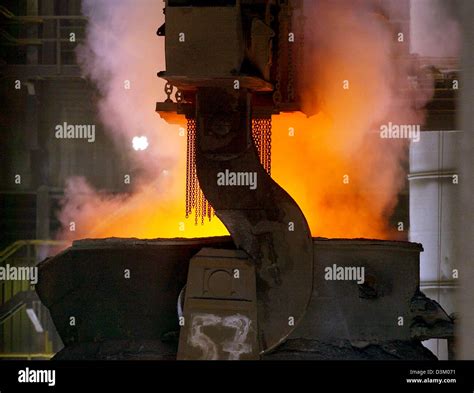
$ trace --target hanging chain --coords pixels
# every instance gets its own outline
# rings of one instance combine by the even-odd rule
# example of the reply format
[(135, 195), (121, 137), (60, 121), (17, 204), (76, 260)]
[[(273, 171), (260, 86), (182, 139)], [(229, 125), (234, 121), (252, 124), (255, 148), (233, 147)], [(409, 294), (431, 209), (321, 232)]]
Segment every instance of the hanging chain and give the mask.
[(183, 94), (181, 90), (177, 89), (176, 93), (175, 94), (175, 99), (177, 103), (181, 103), (183, 100)]
[(260, 150), (261, 152), (260, 145), (260, 136), (261, 132), (260, 123), (260, 119), (256, 118), (257, 119), (252, 119), (252, 136), (258, 155), (260, 158)]
[(201, 190), (202, 196), (202, 209), (200, 213), (201, 221), (201, 225), (205, 224), (204, 223), (204, 220), (207, 215), (207, 206), (208, 202)]
[(198, 219), (201, 215), (202, 217), (202, 202), (201, 191), (199, 187), (198, 192), (197, 199), (195, 209), (195, 225), (199, 224), (198, 223)]
[(187, 118), (187, 151), (186, 174), (186, 203), (185, 201), (186, 218), (188, 218), (194, 209), (194, 220), (196, 226), (200, 220), (202, 225), (206, 216), (210, 220), (215, 213), (205, 196), (199, 184), (196, 168), (196, 119)]
[(270, 176), (271, 174), (271, 153), (272, 131), (272, 125), (271, 121), (272, 121), (271, 117), (270, 117), (263, 119), (264, 125), (263, 135), (265, 140), (265, 150), (262, 162), (265, 169)]
[(252, 119), (252, 135), (259, 159), (266, 172), (270, 175), (271, 173), (271, 117), (266, 118), (256, 118)]
[[(186, 156), (187, 160), (186, 167), (186, 197), (185, 208), (186, 218), (188, 218), (194, 209), (194, 220), (196, 226), (200, 220), (203, 225), (206, 217), (210, 221), (215, 212), (205, 196), (199, 184), (196, 168), (196, 120), (189, 118), (187, 121), (187, 143)], [(259, 159), (266, 172), (271, 175), (271, 130), (272, 126), (270, 117), (252, 119), (252, 135), (257, 151)]]
[(171, 83), (167, 82), (164, 87), (164, 91), (167, 96), (167, 100), (166, 98), (165, 102), (172, 102), (171, 95), (173, 91), (173, 85)]
[(196, 124), (195, 119), (187, 119), (187, 151), (186, 174), (186, 219), (190, 214), (195, 205), (195, 185), (196, 181), (195, 160), (195, 146), (194, 148), (195, 138)]
[(192, 128), (193, 128), (191, 124), (192, 120), (188, 118), (187, 123), (187, 139), (186, 162), (186, 185), (185, 208), (185, 217), (188, 218), (191, 212), (192, 206), (191, 199), (192, 191), (191, 193), (192, 171), (192, 164), (193, 160), (191, 152), (192, 150), (192, 141), (193, 137), (192, 132)]

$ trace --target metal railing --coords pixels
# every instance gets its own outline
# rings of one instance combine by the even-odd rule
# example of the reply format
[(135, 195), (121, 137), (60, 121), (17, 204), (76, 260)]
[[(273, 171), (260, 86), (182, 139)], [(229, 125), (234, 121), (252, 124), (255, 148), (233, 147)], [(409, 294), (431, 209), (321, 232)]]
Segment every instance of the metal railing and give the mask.
[(18, 240), (5, 248), (4, 250), (0, 251), (0, 264), (3, 264), (4, 261), (14, 254), (19, 250), (23, 248), (27, 248), (27, 257), (29, 258), (37, 254), (31, 254), (29, 247), (52, 246), (56, 247), (60, 247), (69, 244), (63, 241), (47, 240)]
[[(23, 15), (19, 16), (15, 15), (3, 6), (0, 6), (0, 16), (4, 18), (8, 25), (39, 25), (54, 24), (54, 32), (45, 33), (47, 29), (38, 29), (35, 34), (30, 33), (25, 37), (18, 37), (11, 34), (5, 30), (0, 30), (1, 44), (5, 46), (16, 46), (39, 47), (44, 50), (46, 45), (54, 44), (55, 60), (54, 64), (48, 64), (56, 67), (56, 75), (62, 74), (64, 49), (63, 44), (77, 44), (83, 42), (83, 38), (87, 19), (84, 15), (46, 15), (42, 16), (32, 15)], [(74, 39), (64, 37), (65, 28), (69, 34), (74, 33)], [(29, 64), (32, 65), (46, 65), (39, 61), (38, 64)]]
[[(47, 359), (52, 357), (60, 344), (58, 337), (48, 311), (41, 303), (29, 280), (6, 280), (0, 282), (0, 358), (19, 359)], [(17, 267), (35, 267), (41, 258), (41, 253), (47, 252), (52, 247), (59, 247), (67, 245), (67, 242), (48, 240), (20, 240), (13, 243), (0, 252), (0, 267), (12, 266)]]

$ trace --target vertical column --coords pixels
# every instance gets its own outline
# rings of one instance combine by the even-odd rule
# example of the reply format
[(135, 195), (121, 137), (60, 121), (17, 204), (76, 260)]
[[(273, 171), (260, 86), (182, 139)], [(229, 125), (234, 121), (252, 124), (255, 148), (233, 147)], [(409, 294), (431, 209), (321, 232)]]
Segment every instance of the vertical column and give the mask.
[(460, 342), (458, 346), (458, 359), (474, 359), (474, 241), (474, 195), (474, 113), (472, 109), (474, 105), (474, 25), (472, 21), (474, 14), (474, 3), (470, 0), (463, 0), (460, 15), (463, 33), (463, 59), (461, 81), (463, 87), (461, 93), (461, 114), (460, 119), (463, 132), (461, 147), (459, 152), (461, 177), (460, 188), (460, 196), (457, 204), (455, 234), (456, 254), (461, 266), (460, 275), (461, 286), (459, 295), (460, 319)]
[[(421, 131), (420, 142), (412, 142), (410, 148), (410, 173), (408, 177), (410, 185), (410, 225), (409, 240), (423, 244), (424, 251), (420, 256), (420, 288), (429, 297), (439, 302), (448, 314), (457, 311), (455, 304), (454, 291), (457, 285), (455, 270), (459, 271), (459, 266), (454, 254), (455, 247), (454, 238), (454, 226), (453, 219), (457, 193), (459, 189), (459, 173), (456, 160), (461, 133), (457, 131)], [(424, 344), (441, 359), (447, 359), (447, 340), (429, 340)]]
[(50, 202), (49, 187), (43, 185), (38, 188), (37, 192), (36, 215), (36, 238), (39, 239), (46, 240), (50, 238)]

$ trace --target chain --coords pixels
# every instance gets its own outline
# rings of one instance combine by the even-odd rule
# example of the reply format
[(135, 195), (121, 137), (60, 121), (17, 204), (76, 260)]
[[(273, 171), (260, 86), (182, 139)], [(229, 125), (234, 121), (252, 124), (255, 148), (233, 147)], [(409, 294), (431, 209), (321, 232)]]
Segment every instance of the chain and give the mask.
[(186, 193), (185, 202), (186, 218), (188, 218), (194, 209), (194, 220), (196, 226), (200, 219), (202, 224), (204, 224), (204, 220), (207, 215), (209, 222), (215, 213), (204, 194), (199, 184), (196, 168), (196, 120), (189, 118), (187, 121), (187, 147), (186, 180)]
[(263, 132), (265, 140), (265, 149), (264, 156), (262, 161), (265, 169), (270, 176), (271, 172), (271, 159), (272, 125), (272, 121), (271, 116), (267, 118), (263, 119), (264, 125), (264, 130)]
[(185, 208), (185, 217), (188, 218), (191, 212), (191, 186), (192, 178), (191, 174), (192, 170), (192, 162), (193, 162), (191, 153), (192, 145), (191, 147), (192, 139), (192, 126), (191, 124), (192, 120), (188, 118), (187, 123), (187, 135), (186, 158), (186, 185)]
[(181, 103), (183, 100), (183, 94), (181, 90), (177, 89), (176, 93), (175, 94), (175, 99), (177, 103)]
[[(209, 221), (211, 221), (211, 219), (213, 215), (213, 211), (212, 207), (208, 202), (207, 211), (207, 216)], [(215, 212), (214, 213), (215, 215)]]
[(260, 158), (260, 136), (261, 132), (260, 127), (260, 119), (252, 119), (252, 136), (258, 155)]
[(202, 205), (203, 199), (201, 195), (201, 190), (199, 187), (197, 198), (197, 205), (195, 211), (195, 225), (199, 224), (198, 223), (198, 219), (202, 216)]
[(272, 173), (271, 172), (271, 117), (266, 118), (258, 118), (252, 119), (252, 135), (259, 159), (262, 165), (268, 174)]
[[(185, 208), (186, 218), (188, 218), (194, 209), (195, 213), (194, 220), (196, 226), (200, 220), (202, 225), (207, 216), (209, 220), (215, 215), (215, 211), (207, 200), (199, 184), (196, 168), (196, 120), (191, 118), (187, 120), (187, 145), (186, 156), (187, 160), (186, 167), (186, 197)], [(271, 171), (271, 117), (266, 118), (258, 118), (252, 119), (252, 137), (255, 144), (260, 162), (269, 175)]]
[(172, 102), (171, 95), (173, 91), (173, 87), (171, 83), (167, 82), (164, 87), (164, 91), (167, 96), (167, 100), (166, 98), (165, 102)]
[(200, 212), (201, 220), (201, 225), (205, 224), (204, 223), (204, 220), (207, 215), (207, 208), (208, 202), (201, 190), (202, 196), (202, 211)]
[(195, 204), (195, 150), (194, 146), (195, 140), (195, 134), (196, 124), (195, 119), (187, 119), (187, 151), (186, 174), (186, 217), (190, 217), (189, 216)]

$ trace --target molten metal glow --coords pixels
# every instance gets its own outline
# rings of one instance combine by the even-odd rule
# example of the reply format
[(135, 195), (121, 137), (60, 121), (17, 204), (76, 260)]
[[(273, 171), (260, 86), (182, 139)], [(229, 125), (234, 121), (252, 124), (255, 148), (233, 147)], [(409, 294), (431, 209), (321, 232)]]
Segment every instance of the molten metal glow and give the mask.
[(354, 238), (359, 237), (387, 239), (397, 237), (388, 229), (388, 219), (397, 201), (396, 196), (403, 179), (403, 171), (390, 155), (390, 149), (384, 146), (394, 142), (383, 142), (376, 133), (368, 133), (358, 141), (358, 135), (335, 129), (335, 122), (325, 114), (321, 113), (308, 119), (302, 114), (281, 115), (274, 118), (272, 176), (297, 202), (308, 220), (313, 236)]
[[(300, 113), (282, 115), (273, 117), (273, 153), (272, 176), (299, 204), (308, 221), (313, 235), (328, 237), (355, 237), (386, 238), (390, 237), (386, 226), (388, 209), (393, 208), (396, 201), (392, 195), (399, 185), (393, 181), (394, 171), (383, 167), (385, 159), (392, 160), (383, 154), (376, 154), (377, 149), (383, 149), (381, 139), (375, 134), (372, 142), (354, 155), (344, 153), (344, 145), (349, 142), (355, 143), (354, 139), (346, 140), (347, 134), (334, 131), (334, 124), (328, 116), (321, 114), (309, 118)], [(73, 203), (81, 214), (75, 214), (75, 232), (65, 231), (62, 236), (70, 239), (86, 237), (98, 238), (109, 237), (165, 238), (178, 237), (188, 238), (227, 235), (227, 230), (217, 217), (195, 225), (194, 215), (184, 218), (185, 182), (185, 138), (175, 137), (180, 146), (181, 155), (178, 166), (172, 171), (163, 170), (158, 181), (141, 187), (130, 196), (110, 197), (96, 193), (80, 180), (70, 182), (68, 195), (74, 195)], [(177, 134), (170, 124), (170, 137)], [(348, 174), (348, 183), (343, 181)], [(397, 169), (401, 179), (403, 173)], [(82, 200), (80, 193), (85, 193)]]

